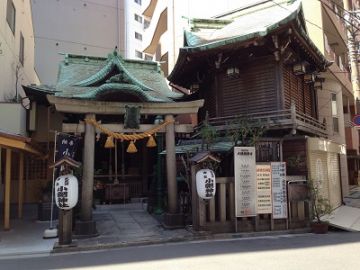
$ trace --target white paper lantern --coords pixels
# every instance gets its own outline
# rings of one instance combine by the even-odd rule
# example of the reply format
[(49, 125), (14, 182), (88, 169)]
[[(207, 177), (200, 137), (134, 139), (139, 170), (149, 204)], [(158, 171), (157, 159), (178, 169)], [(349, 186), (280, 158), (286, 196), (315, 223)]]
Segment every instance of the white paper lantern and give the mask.
[(199, 170), (196, 174), (196, 187), (199, 198), (200, 197), (203, 199), (210, 199), (214, 197), (215, 196), (216, 188), (215, 174), (212, 170), (208, 169), (201, 169), (203, 170)]
[(74, 208), (78, 201), (78, 181), (76, 177), (70, 174), (66, 175), (64, 175), (57, 178), (55, 182), (55, 200), (57, 207), (64, 210), (68, 210)]

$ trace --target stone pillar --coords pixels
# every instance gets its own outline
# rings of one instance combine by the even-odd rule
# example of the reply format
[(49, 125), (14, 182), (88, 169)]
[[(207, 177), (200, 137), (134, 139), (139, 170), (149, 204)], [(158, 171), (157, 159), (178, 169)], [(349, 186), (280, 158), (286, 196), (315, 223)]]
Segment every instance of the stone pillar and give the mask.
[[(75, 233), (77, 235), (89, 236), (93, 236), (97, 235), (96, 226), (95, 221), (92, 220), (93, 189), (94, 181), (94, 170), (95, 148), (95, 128), (92, 124), (85, 123), (84, 149), (83, 154), (83, 165), (82, 186), (81, 209), (81, 221), (76, 224)], [(86, 114), (86, 119), (95, 119), (95, 114)]]
[[(175, 144), (175, 128), (174, 123), (169, 123), (171, 124), (166, 125), (166, 162), (167, 178), (168, 200), (168, 212), (171, 214), (175, 214), (177, 211), (177, 192), (176, 171), (176, 167)], [(171, 115), (166, 115), (165, 121), (174, 121), (174, 117)]]
[[(166, 125), (166, 164), (167, 180), (168, 202), (168, 208), (166, 213), (164, 213), (164, 226), (168, 228), (175, 228), (184, 226), (184, 215), (178, 212), (178, 203), (176, 173), (176, 164), (175, 141), (175, 127), (174, 122), (170, 124)], [(171, 115), (166, 115), (165, 121), (174, 121), (174, 117)]]

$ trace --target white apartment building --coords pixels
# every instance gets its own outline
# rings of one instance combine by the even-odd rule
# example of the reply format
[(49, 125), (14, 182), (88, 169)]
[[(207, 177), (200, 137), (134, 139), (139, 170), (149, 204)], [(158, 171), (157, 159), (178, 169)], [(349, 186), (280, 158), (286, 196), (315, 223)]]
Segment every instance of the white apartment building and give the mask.
[(159, 61), (166, 77), (170, 73), (176, 62), (179, 50), (183, 45), (183, 41), (184, 29), (189, 26), (189, 21), (192, 17), (201, 18), (206, 18), (251, 2), (252, 0), (225, 0), (221, 1), (215, 0), (149, 0), (148, 5), (144, 5), (143, 15), (146, 22), (146, 29), (144, 35), (143, 48), (143, 52), (147, 55), (153, 56), (154, 60)]
[[(38, 77), (34, 69), (34, 39), (32, 19), (30, 4), (30, 0), (2, 0), (0, 3), (0, 129), (7, 132), (24, 135), (26, 134), (26, 112), (21, 102), (24, 95), (21, 85), (30, 84), (39, 82)], [(26, 106), (26, 100), (23, 105)]]
[(64, 53), (96, 56), (105, 57), (117, 47), (122, 56), (128, 58), (143, 59), (142, 45), (144, 26), (144, 20), (142, 14), (143, 5), (147, 5), (149, 0), (93, 0), (89, 1), (85, 0), (31, 0), (32, 4), (32, 12), (34, 21), (36, 61), (35, 62), (35, 67), (39, 75), (40, 81), (44, 84), (55, 84), (57, 78), (58, 64), (63, 58)]

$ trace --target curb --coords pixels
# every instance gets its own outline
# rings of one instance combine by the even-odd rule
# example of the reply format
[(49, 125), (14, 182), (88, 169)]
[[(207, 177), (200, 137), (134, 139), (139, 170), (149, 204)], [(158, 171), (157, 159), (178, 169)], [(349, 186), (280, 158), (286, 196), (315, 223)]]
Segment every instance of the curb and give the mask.
[(172, 237), (161, 239), (140, 240), (136, 241), (124, 241), (104, 244), (100, 243), (92, 245), (80, 246), (82, 245), (74, 246), (54, 246), (54, 248), (50, 253), (54, 254), (76, 252), (86, 251), (103, 250), (128, 247), (143, 246), (155, 245), (169, 243), (175, 243), (212, 240), (223, 240), (232, 239), (251, 238), (262, 237), (275, 236), (288, 235), (303, 234), (311, 232), (310, 231), (309, 227), (304, 229), (285, 230), (279, 231), (250, 232), (246, 233), (226, 233), (216, 234), (196, 235), (190, 236)]

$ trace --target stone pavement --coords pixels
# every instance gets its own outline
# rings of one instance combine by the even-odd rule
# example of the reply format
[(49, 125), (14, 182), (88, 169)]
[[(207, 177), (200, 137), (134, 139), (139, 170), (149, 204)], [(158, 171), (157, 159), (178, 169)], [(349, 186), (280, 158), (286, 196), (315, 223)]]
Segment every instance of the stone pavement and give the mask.
[[(43, 239), (43, 234), (45, 230), (49, 228), (49, 221), (37, 221), (37, 205), (28, 205), (24, 211), (24, 218), (20, 220), (15, 217), (11, 218), (11, 229), (5, 232), (0, 225), (0, 259), (17, 256), (21, 256), (48, 255), (53, 252), (63, 252), (107, 248), (134, 245), (141, 245), (174, 241), (179, 241), (187, 239), (194, 239), (194, 234), (186, 229), (167, 230), (162, 227), (158, 220), (146, 212), (146, 204), (138, 203), (126, 203), (128, 204), (98, 205), (96, 210), (93, 211), (93, 216), (96, 221), (99, 236), (85, 239), (73, 239), (74, 246), (63, 248), (56, 248), (58, 239)], [(16, 210), (11, 212), (16, 215)], [(58, 223), (55, 220), (54, 224)]]
[(146, 211), (146, 204), (138, 203), (127, 203), (129, 204), (98, 205), (93, 215), (94, 219), (96, 222), (99, 236), (85, 239), (74, 239), (75, 247), (59, 248), (55, 248), (55, 253), (63, 250), (69, 251), (74, 250), (83, 250), (126, 246), (131, 245), (135, 245), (176, 241), (193, 238), (194, 234), (188, 230), (182, 229), (167, 230), (163, 228), (157, 219), (156, 219)]

